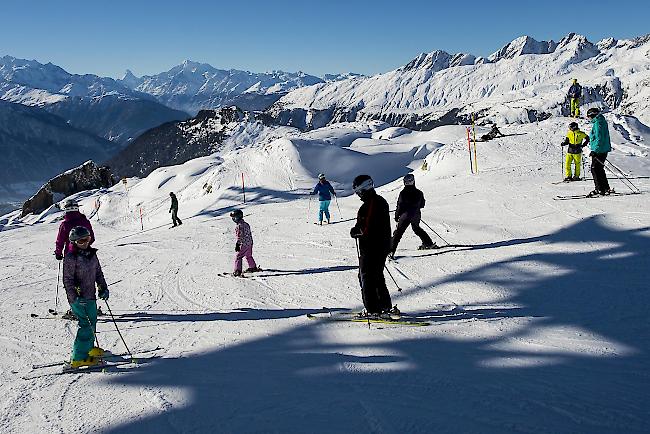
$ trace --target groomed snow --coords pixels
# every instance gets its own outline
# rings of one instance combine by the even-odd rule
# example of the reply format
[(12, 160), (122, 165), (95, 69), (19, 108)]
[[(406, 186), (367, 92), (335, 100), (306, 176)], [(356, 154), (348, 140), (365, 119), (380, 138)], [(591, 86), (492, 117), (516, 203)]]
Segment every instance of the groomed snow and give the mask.
[[(13, 215), (2, 217), (0, 268), (0, 430), (4, 432), (326, 432), (445, 433), (468, 432), (640, 433), (647, 431), (650, 348), (648, 275), (649, 205), (647, 194), (571, 201), (553, 201), (554, 195), (584, 193), (593, 188), (591, 181), (554, 185), (562, 177), (560, 147), (569, 119), (553, 118), (543, 122), (501, 128), (509, 137), (478, 144), (478, 174), (470, 175), (465, 126), (442, 127), (426, 133), (390, 128), (380, 123), (342, 124), (305, 133), (288, 132), (282, 138), (156, 170), (144, 180), (131, 179), (108, 190), (79, 194), (83, 212), (90, 216), (97, 198), (102, 205), (93, 217), (98, 253), (111, 289), (110, 307), (131, 350), (159, 347), (160, 358), (127, 371), (53, 376), (23, 380), (33, 363), (68, 359), (76, 325), (59, 319), (32, 319), (30, 313), (45, 315), (54, 304), (58, 265), (51, 254), (61, 213), (54, 209), (22, 220)], [(412, 170), (428, 201), (422, 219), (451, 245), (428, 252), (415, 250), (420, 241), (409, 231), (401, 241), (397, 262), (387, 264), (402, 291), (386, 276), (393, 301), (405, 312), (430, 318), (431, 327), (407, 327), (309, 321), (304, 314), (320, 311), (322, 307), (360, 309), (356, 249), (348, 234), (360, 202), (350, 191), (351, 178), (363, 171), (372, 175), (393, 210), (401, 185), (400, 176)], [(649, 191), (648, 130), (632, 118), (608, 116), (615, 150), (609, 156), (643, 191)], [(216, 276), (231, 269), (234, 243), (230, 208), (241, 205), (241, 172), (246, 182), (244, 213), (254, 232), (256, 261), (267, 271), (242, 279)], [(332, 202), (333, 225), (314, 226), (317, 203), (305, 195), (323, 170), (340, 192), (338, 203)], [(111, 322), (103, 316), (98, 323), (98, 340), (103, 347), (120, 353), (124, 348)], [(179, 195), (181, 227), (169, 230), (169, 190)], [(437, 316), (453, 306), (461, 310), (457, 316)], [(610, 184), (622, 193), (627, 187), (613, 179)], [(59, 294), (59, 310), (65, 309), (65, 298)], [(140, 207), (145, 230), (140, 232)]]

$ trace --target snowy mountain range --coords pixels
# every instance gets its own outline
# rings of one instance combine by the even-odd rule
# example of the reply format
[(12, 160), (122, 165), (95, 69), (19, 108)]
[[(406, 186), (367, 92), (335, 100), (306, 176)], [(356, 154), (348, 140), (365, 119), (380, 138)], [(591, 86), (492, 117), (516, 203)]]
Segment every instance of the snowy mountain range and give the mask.
[(269, 114), (279, 122), (289, 122), (304, 129), (314, 128), (343, 120), (378, 119), (397, 125), (420, 129), (432, 128), (441, 119), (461, 121), (468, 119), (472, 111), (500, 122), (527, 122), (568, 113), (566, 93), (572, 78), (577, 78), (584, 88), (583, 105), (595, 105), (624, 114), (635, 114), (646, 123), (650, 124), (650, 36), (626, 40), (605, 39), (595, 44), (572, 32), (558, 42), (546, 41), (539, 42), (528, 36), (517, 38), (487, 58), (477, 58), (471, 54), (461, 53), (453, 55), (440, 50), (421, 54), (406, 65), (393, 71), (366, 78), (356, 78), (330, 83), (324, 83), (294, 90), (282, 98), (269, 109)]
[(150, 76), (137, 77), (128, 69), (120, 83), (136, 92), (146, 93), (167, 106), (195, 114), (202, 109), (214, 109), (223, 106), (232, 105), (234, 99), (243, 94), (258, 95), (261, 99), (265, 96), (274, 95), (276, 99), (291, 90), (301, 87), (325, 82), (321, 78), (300, 72), (294, 73), (275, 71), (264, 73), (257, 73), (232, 69), (228, 70), (217, 69), (208, 64), (187, 60), (165, 72)]

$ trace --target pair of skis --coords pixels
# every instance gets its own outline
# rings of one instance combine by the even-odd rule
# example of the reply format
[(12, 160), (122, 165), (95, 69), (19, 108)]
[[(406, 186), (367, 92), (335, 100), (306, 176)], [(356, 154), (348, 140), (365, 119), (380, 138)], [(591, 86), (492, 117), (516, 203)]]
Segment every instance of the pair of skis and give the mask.
[(556, 196), (552, 199), (557, 200), (564, 200), (585, 199), (596, 199), (609, 196), (624, 196), (641, 194), (641, 192), (621, 192), (621, 193), (613, 191), (606, 195), (598, 195), (584, 194), (576, 195)]
[(417, 327), (430, 326), (431, 322), (427, 319), (436, 318), (442, 318), (452, 316), (462, 315), (463, 311), (459, 309), (455, 308), (451, 310), (441, 311), (435, 314), (430, 314), (425, 317), (419, 317), (401, 313), (398, 315), (361, 315), (357, 312), (345, 311), (335, 311), (325, 308), (323, 309), (327, 312), (317, 313), (311, 313), (306, 315), (309, 319), (313, 320), (339, 322), (348, 322), (370, 324), (379, 324), (409, 326)]

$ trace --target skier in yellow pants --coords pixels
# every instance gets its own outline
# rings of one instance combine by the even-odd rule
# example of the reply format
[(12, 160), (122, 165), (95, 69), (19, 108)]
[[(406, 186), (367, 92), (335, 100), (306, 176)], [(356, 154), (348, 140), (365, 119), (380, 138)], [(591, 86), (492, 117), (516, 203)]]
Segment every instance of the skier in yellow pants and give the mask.
[(580, 117), (580, 99), (582, 96), (582, 86), (578, 83), (577, 79), (573, 79), (573, 82), (568, 92), (568, 96), (570, 100), (570, 117)]
[[(571, 122), (569, 125), (569, 130), (561, 146), (568, 146), (565, 162), (565, 177), (564, 181), (575, 181), (580, 180), (580, 173), (582, 152), (582, 148), (588, 145), (589, 141), (589, 136), (581, 130), (576, 122)], [(574, 173), (573, 177), (571, 167), (572, 163), (575, 165)]]

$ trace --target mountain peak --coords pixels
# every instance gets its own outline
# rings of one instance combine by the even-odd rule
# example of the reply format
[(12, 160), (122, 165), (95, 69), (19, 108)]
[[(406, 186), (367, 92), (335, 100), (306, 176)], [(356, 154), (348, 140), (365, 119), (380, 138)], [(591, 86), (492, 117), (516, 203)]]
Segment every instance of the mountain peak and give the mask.
[(504, 59), (509, 59), (526, 54), (548, 54), (554, 52), (558, 44), (554, 40), (546, 41), (538, 41), (526, 34), (515, 39), (504, 46), (499, 50), (488, 57), (489, 61), (494, 62)]

